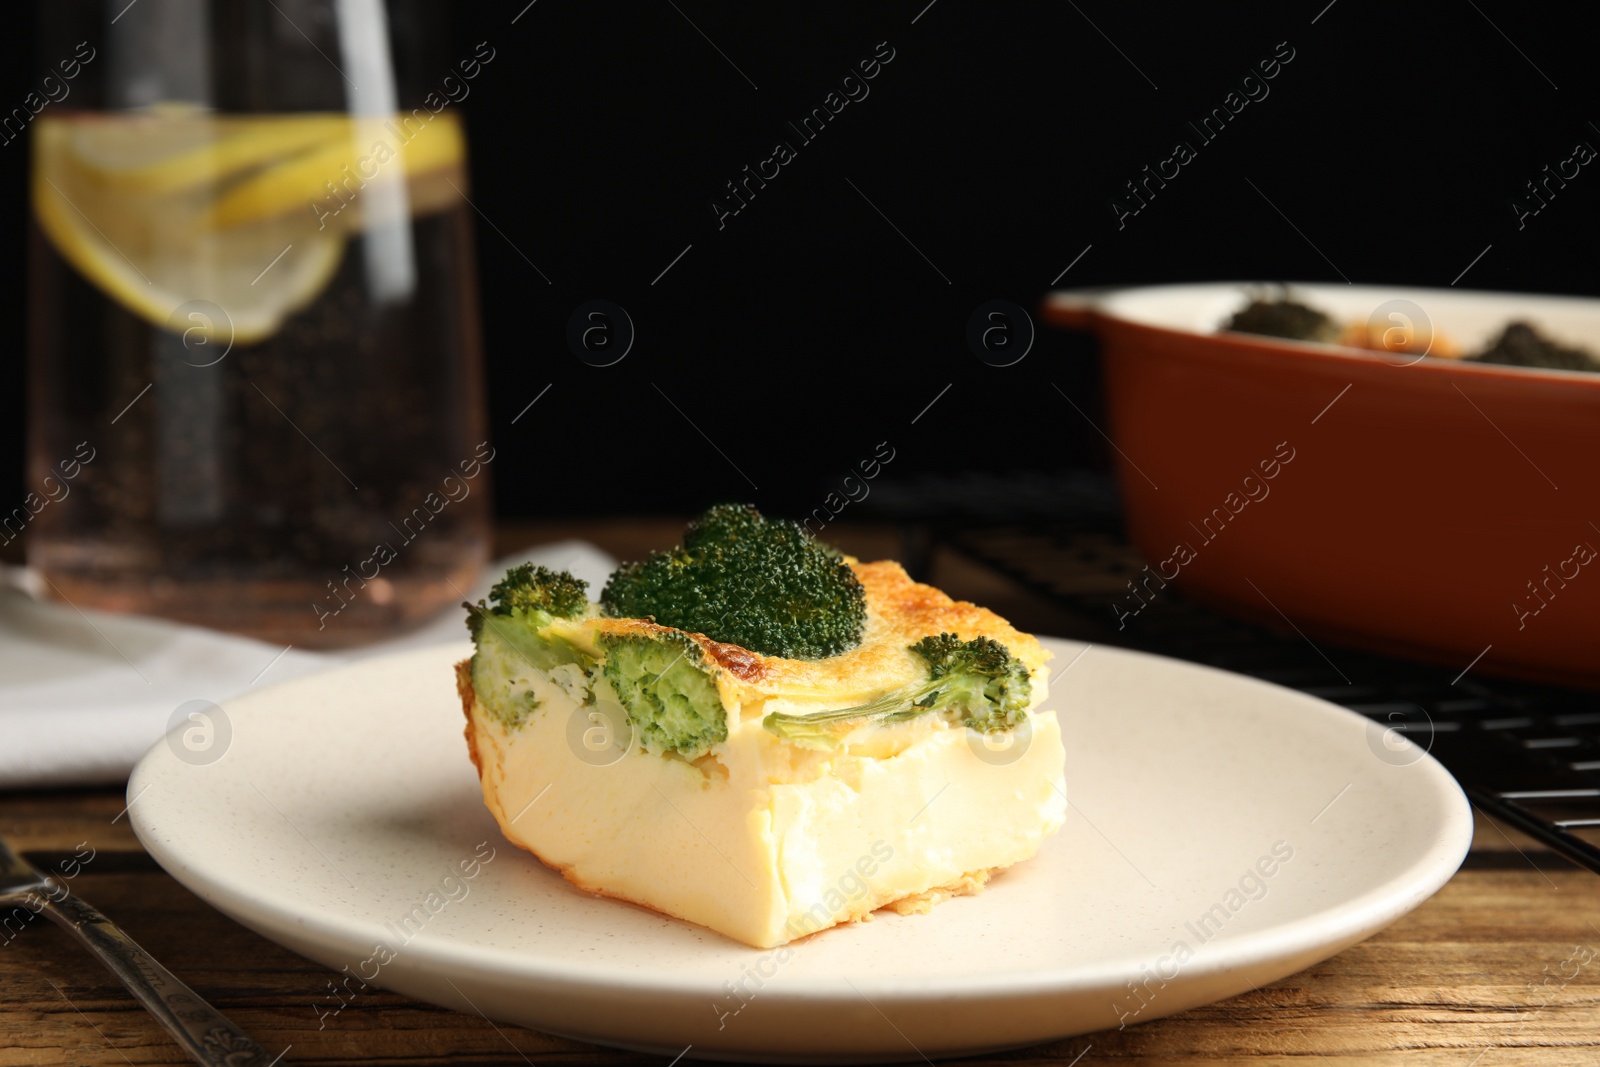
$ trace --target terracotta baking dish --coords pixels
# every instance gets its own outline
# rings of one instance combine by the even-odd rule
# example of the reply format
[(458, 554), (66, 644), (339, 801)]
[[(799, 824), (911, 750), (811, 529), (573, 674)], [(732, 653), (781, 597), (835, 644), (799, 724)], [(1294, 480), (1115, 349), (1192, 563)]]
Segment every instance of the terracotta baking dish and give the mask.
[[(1104, 356), (1108, 422), (1131, 536), (1152, 565), (1139, 584), (1143, 600), (1162, 595), (1162, 584), (1241, 616), (1282, 627), (1285, 616), (1310, 638), (1430, 661), (1454, 669), (1600, 688), (1600, 375), (1475, 364), (1215, 332), (1260, 284), (1206, 284), (1056, 293), (1043, 302), (1045, 321), (1098, 334)], [(1551, 337), (1600, 352), (1600, 300), (1500, 293), (1304, 284), (1290, 287), (1297, 298), (1343, 321), (1415, 322), (1419, 339), (1431, 327), (1469, 352), (1477, 349), (1514, 318), (1529, 321)], [(1112, 610), (1137, 613), (1142, 600), (1130, 593)]]

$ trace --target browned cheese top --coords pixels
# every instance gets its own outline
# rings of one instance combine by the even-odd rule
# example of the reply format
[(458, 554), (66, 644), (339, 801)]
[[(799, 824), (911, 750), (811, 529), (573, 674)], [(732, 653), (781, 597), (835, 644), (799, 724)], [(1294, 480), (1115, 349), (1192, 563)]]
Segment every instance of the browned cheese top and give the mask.
[[(849, 562), (865, 591), (866, 620), (861, 644), (843, 653), (819, 660), (800, 660), (769, 656), (691, 633), (709, 660), (754, 694), (799, 697), (811, 695), (866, 698), (923, 679), (927, 666), (908, 649), (923, 637), (948, 632), (965, 639), (988, 637), (1004, 645), (1035, 673), (1050, 656), (1032, 635), (1018, 631), (996, 613), (966, 601), (956, 601), (937, 588), (913, 581), (895, 561)], [(594, 621), (596, 634), (658, 633), (668, 629), (647, 620), (602, 618)]]

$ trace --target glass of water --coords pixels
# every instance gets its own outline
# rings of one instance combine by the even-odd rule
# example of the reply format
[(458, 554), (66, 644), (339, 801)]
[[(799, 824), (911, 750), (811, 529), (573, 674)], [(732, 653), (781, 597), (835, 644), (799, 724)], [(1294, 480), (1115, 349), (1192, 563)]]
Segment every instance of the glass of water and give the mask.
[(486, 439), (463, 123), (454, 105), (494, 55), (487, 45), (453, 56), (441, 3), (421, 0), (77, 0), (41, 9), (45, 104), (32, 118), (31, 379), (30, 483), (40, 490), (3, 522), (8, 532), (27, 527), (28, 558), (53, 596), (80, 606), (153, 614), (304, 646), (353, 645), (398, 631), (462, 599), (488, 554), (492, 449)]

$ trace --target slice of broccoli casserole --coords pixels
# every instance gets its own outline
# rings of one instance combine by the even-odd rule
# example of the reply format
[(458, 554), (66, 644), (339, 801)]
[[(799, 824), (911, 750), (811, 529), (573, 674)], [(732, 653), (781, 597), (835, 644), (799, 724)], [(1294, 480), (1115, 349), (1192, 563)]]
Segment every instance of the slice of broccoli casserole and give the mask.
[(483, 603), (467, 605), (476, 654), (457, 668), (468, 744), (489, 807), (506, 836), (586, 890), (646, 906), (765, 949), (892, 905), (901, 912), (923, 911), (951, 895), (979, 890), (993, 872), (1030, 857), (1065, 818), (1064, 754), (1055, 715), (1045, 708), (1048, 652), (994, 614), (914, 581), (894, 562), (860, 563), (820, 544), (793, 522), (765, 518), (750, 507), (722, 504), (690, 524), (680, 546), (617, 569), (594, 604), (573, 576), (524, 565), (509, 572)]

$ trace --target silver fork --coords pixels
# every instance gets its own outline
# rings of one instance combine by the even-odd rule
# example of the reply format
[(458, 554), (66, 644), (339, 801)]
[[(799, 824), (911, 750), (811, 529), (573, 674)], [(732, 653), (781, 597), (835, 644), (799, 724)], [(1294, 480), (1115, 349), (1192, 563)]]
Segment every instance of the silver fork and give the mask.
[(233, 1067), (266, 1067), (274, 1061), (265, 1049), (168, 971), (97, 909), (70, 893), (65, 884), (27, 864), (0, 837), (0, 910), (18, 906), (45, 915), (62, 927), (105, 964), (197, 1063), (211, 1065), (227, 1063)]

